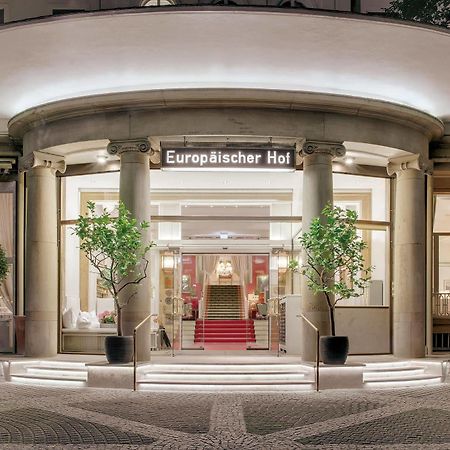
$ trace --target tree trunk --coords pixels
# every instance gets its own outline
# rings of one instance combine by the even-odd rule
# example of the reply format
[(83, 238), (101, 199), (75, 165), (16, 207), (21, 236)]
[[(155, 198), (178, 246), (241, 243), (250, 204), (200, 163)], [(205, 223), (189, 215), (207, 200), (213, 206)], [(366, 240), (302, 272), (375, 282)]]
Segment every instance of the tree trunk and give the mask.
[(118, 305), (118, 301), (115, 301), (116, 312), (117, 322), (117, 334), (118, 336), (122, 336), (122, 307), (121, 309)]
[(330, 307), (329, 310), (330, 317), (331, 331), (331, 335), (334, 336), (336, 335), (335, 326), (335, 319), (334, 312), (335, 312), (333, 307)]

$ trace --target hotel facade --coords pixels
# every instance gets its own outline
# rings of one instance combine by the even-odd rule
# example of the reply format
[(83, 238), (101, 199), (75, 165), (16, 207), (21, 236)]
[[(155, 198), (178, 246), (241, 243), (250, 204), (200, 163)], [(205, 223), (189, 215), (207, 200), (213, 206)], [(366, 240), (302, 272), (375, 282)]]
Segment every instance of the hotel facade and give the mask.
[[(138, 323), (152, 314), (145, 333), (155, 339), (139, 341), (143, 351), (162, 347), (155, 330), (164, 325), (174, 355), (196, 349), (205, 353), (231, 350), (285, 352), (311, 361), (316, 353), (314, 336), (298, 316), (304, 313), (325, 335), (329, 331), (327, 306), (310, 293), (300, 276), (288, 271), (288, 261), (302, 258), (298, 238), (328, 202), (358, 212), (358, 232), (368, 244), (364, 260), (374, 267), (370, 284), (364, 295), (341, 302), (337, 310), (337, 332), (349, 336), (351, 355), (391, 354), (400, 358), (418, 358), (450, 351), (450, 64), (450, 32), (446, 28), (391, 20), (382, 16), (350, 13), (346, 1), (336, 10), (325, 1), (299, 4), (229, 5), (184, 5), (150, 2), (129, 2), (129, 9), (98, 9), (98, 2), (35, 2), (34, 18), (19, 14), (12, 2), (0, 2), (4, 23), (0, 28), (0, 171), (0, 243), (6, 251), (11, 271), (1, 287), (0, 351), (42, 358), (62, 353), (102, 353), (104, 337), (116, 331), (101, 321), (114, 309), (112, 300), (83, 253), (72, 228), (78, 216), (86, 214), (88, 202), (114, 213), (121, 199), (136, 219), (151, 221), (149, 239), (153, 239), (150, 274), (124, 312), (125, 334), (131, 334)], [(121, 6), (105, 2), (102, 8)], [(369, 12), (362, 1), (361, 13)]]

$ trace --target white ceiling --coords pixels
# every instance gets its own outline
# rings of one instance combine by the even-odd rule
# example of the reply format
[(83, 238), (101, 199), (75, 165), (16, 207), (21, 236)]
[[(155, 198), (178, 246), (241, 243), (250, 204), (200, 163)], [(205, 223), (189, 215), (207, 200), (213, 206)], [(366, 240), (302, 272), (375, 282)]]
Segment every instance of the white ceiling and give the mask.
[(450, 33), (444, 30), (358, 18), (294, 12), (242, 11), (149, 11), (143, 9), (136, 12), (67, 17), (0, 28), (0, 57), (3, 69), (0, 73), (0, 117), (4, 132), (7, 120), (28, 108), (57, 100), (103, 93), (171, 88), (214, 87), (265, 88), (343, 94), (385, 100), (413, 107), (445, 120), (450, 120)]

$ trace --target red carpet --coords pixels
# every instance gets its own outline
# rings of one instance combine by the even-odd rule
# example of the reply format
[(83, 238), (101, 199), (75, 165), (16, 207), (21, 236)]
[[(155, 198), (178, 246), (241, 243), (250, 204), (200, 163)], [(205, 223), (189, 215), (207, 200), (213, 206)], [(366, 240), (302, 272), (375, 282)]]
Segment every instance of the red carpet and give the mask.
[(253, 320), (196, 320), (194, 342), (217, 343), (226, 343), (232, 344), (250, 342), (256, 342)]

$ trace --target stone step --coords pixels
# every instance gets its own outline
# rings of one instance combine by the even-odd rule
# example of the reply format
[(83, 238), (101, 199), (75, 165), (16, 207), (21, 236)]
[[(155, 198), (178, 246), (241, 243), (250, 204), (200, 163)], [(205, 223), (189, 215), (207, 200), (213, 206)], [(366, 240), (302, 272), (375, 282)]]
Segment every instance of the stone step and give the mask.
[(57, 384), (62, 385), (82, 387), (86, 386), (87, 376), (76, 376), (72, 375), (70, 376), (54, 374), (49, 375), (35, 374), (21, 373), (23, 374), (15, 374), (11, 375), (11, 382), (30, 384), (38, 385), (42, 385)]
[(262, 392), (275, 391), (309, 391), (313, 390), (314, 382), (304, 380), (306, 381), (301, 381), (286, 383), (257, 383), (235, 384), (210, 384), (189, 382), (183, 383), (169, 383), (163, 382), (159, 383), (143, 381), (138, 382), (138, 389), (154, 391), (158, 390), (177, 391), (209, 391), (207, 390), (216, 391), (220, 388), (220, 391), (241, 392), (264, 391)]
[(414, 375), (394, 377), (383, 377), (375, 378), (368, 380), (364, 380), (364, 388), (371, 388), (375, 389), (384, 388), (403, 387), (410, 386), (421, 386), (433, 384), (441, 384), (441, 376), (434, 375), (428, 374), (421, 374), (419, 375)]

